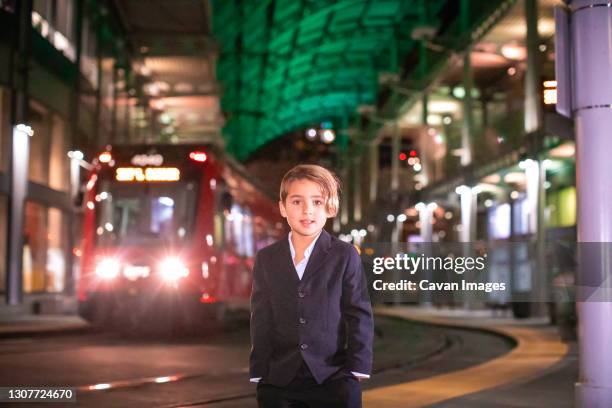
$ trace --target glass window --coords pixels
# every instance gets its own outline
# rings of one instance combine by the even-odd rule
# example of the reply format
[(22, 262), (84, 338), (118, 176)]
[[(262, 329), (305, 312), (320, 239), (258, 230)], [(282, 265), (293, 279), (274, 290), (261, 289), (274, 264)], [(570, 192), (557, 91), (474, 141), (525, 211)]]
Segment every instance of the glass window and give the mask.
[(49, 185), (51, 188), (63, 191), (69, 191), (70, 185), (69, 181), (70, 179), (69, 158), (67, 156), (67, 139), (66, 122), (56, 115), (53, 115), (52, 122), (51, 135), (49, 179)]
[(241, 207), (240, 205), (234, 204), (226, 216), (225, 226), (226, 234), (226, 242), (230, 248), (234, 249), (238, 255), (247, 256), (254, 256), (253, 227), (253, 223), (251, 214), (248, 208)]
[(49, 181), (49, 156), (50, 142), (51, 118), (47, 111), (41, 106), (34, 102), (30, 102), (30, 121), (34, 134), (30, 139), (30, 150), (28, 168), (28, 175), (30, 180), (39, 183), (47, 185)]
[(102, 63), (101, 82), (100, 86), (101, 96), (101, 107), (99, 129), (100, 129), (99, 138), (104, 141), (109, 141), (112, 125), (112, 118), (114, 99), (114, 72), (115, 58), (103, 58)]
[(97, 40), (94, 26), (92, 25), (88, 16), (83, 16), (82, 23), (82, 37), (81, 64), (80, 68), (82, 73), (89, 83), (94, 89), (98, 88), (97, 50)]
[(125, 185), (103, 181), (100, 185), (100, 189), (96, 197), (98, 216), (97, 234), (101, 245), (116, 245), (120, 244), (153, 245), (168, 241), (182, 241), (188, 237), (191, 231), (195, 214), (196, 182), (166, 184), (162, 185), (158, 184)]
[(51, 207), (48, 211), (48, 235), (46, 265), (45, 288), (47, 292), (59, 293), (64, 291), (65, 285), (65, 279), (67, 270), (66, 255), (68, 251), (68, 228), (67, 219), (61, 210)]
[(45, 207), (39, 204), (31, 202), (27, 202), (25, 208), (24, 242), (23, 253), (23, 289), (25, 293), (44, 292), (45, 284), (47, 234), (47, 213)]
[(32, 26), (58, 50), (73, 62), (76, 60), (76, 55), (74, 43), (74, 9), (73, 0), (56, 0), (52, 1), (44, 0), (34, 0), (33, 4), (32, 19)]
[(53, 208), (48, 208), (40, 204), (27, 201), (25, 209), (24, 242), (23, 253), (23, 289), (25, 293), (47, 292), (54, 293), (64, 292), (67, 267), (66, 259), (68, 238), (68, 222), (61, 210)]

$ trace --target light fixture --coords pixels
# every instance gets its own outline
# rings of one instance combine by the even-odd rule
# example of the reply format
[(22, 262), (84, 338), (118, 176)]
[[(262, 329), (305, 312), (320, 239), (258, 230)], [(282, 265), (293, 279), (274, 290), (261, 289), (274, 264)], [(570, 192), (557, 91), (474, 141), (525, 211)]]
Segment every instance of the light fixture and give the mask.
[(317, 130), (313, 128), (309, 128), (306, 132), (306, 138), (311, 141), (315, 139), (317, 135)]
[(461, 195), (465, 193), (469, 192), (472, 190), (467, 186), (463, 185), (456, 187), (455, 192), (460, 195)]
[(99, 162), (104, 163), (108, 163), (112, 160), (112, 156), (110, 152), (107, 151), (100, 154), (98, 157)]
[(526, 60), (527, 52), (525, 47), (515, 44), (507, 44), (501, 47), (501, 54), (506, 58), (512, 60), (519, 61)]
[(82, 152), (77, 150), (78, 151), (69, 151), (67, 154), (69, 158), (77, 160), (83, 160), (84, 158), (84, 156)]
[(207, 160), (207, 156), (205, 152), (201, 151), (194, 151), (189, 154), (189, 158), (194, 161), (203, 163), (204, 162)]
[(325, 143), (329, 144), (333, 142), (335, 140), (336, 136), (335, 132), (333, 130), (329, 129), (326, 129), (322, 131), (321, 136), (321, 140)]

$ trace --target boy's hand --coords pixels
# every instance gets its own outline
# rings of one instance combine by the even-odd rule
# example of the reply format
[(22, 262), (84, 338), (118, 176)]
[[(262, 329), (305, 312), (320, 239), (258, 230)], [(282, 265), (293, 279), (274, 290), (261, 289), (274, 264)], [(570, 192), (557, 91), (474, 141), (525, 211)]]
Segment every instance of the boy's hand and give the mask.
[(351, 371), (351, 374), (360, 382), (361, 382), (370, 378), (370, 376), (365, 374), (354, 372)]

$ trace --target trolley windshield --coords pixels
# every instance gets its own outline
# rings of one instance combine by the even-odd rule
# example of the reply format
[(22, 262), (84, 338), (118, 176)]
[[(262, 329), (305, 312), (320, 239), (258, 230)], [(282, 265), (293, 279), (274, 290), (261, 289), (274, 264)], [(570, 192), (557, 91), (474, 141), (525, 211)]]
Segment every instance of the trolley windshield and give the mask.
[(97, 226), (96, 233), (98, 244), (103, 246), (130, 245), (156, 245), (168, 243), (179, 243), (185, 241), (191, 233), (195, 218), (197, 185), (194, 181), (187, 182), (128, 184), (105, 180), (100, 183), (99, 191), (96, 197), (97, 219)]

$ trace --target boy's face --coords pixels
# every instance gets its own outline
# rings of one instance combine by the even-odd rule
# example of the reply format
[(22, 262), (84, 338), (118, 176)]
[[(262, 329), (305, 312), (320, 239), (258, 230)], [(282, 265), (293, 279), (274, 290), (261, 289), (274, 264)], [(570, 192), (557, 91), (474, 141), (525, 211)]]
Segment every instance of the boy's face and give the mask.
[(309, 180), (296, 180), (290, 183), (288, 187), (288, 194), (285, 202), (279, 202), (280, 211), (282, 216), (286, 218), (290, 227), (293, 232), (303, 236), (316, 236), (323, 228), (327, 218), (332, 216), (326, 211), (326, 200), (321, 191), (319, 185)]

